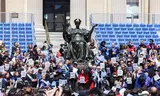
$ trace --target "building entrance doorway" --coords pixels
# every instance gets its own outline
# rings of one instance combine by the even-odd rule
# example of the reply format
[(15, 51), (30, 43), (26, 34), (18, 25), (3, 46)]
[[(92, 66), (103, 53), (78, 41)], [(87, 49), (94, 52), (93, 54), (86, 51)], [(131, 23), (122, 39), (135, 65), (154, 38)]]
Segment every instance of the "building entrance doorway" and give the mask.
[(62, 32), (63, 30), (63, 25), (62, 27), (63, 23), (66, 27), (69, 23), (70, 19), (70, 0), (44, 0), (43, 7), (44, 5), (44, 10), (43, 14), (44, 18), (43, 22), (44, 21), (46, 20), (48, 27), (49, 32)]

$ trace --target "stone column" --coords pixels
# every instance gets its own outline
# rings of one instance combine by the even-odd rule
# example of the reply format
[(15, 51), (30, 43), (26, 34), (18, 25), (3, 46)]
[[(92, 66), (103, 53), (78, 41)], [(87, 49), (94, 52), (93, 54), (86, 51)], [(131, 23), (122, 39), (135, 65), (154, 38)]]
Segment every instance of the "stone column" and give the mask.
[(27, 5), (24, 5), (28, 8), (25, 10), (27, 13), (31, 13), (34, 14), (34, 19), (36, 30), (37, 28), (40, 29), (44, 30), (43, 23), (43, 0), (25, 0), (25, 1)]
[(139, 6), (140, 8), (140, 13), (139, 11), (140, 15), (139, 14), (140, 18), (139, 18), (141, 23), (149, 23), (150, 14), (149, 16), (148, 11), (148, 6), (149, 8), (148, 4), (148, 0), (140, 0)]
[[(3, 0), (0, 0), (0, 4), (1, 8), (0, 6), (0, 12), (5, 12), (5, 8), (6, 10), (5, 6), (5, 2), (7, 1)], [(1, 22), (5, 22), (5, 14), (1, 14), (0, 19)]]
[(43, 0), (25, 0), (26, 4), (25, 2), (26, 5), (25, 5), (27, 9), (25, 9), (26, 13), (30, 13), (34, 14), (34, 18), (35, 28), (36, 44), (40, 47), (42, 46), (42, 44), (46, 39), (46, 35), (43, 24)]
[[(1, 8), (2, 2), (2, 0), (0, 0), (0, 12), (2, 12)], [(1, 20), (2, 14), (0, 14), (0, 22), (3, 22)]]
[(0, 0), (0, 12), (3, 12), (1, 10), (2, 0)]
[(85, 4), (86, 6), (85, 2), (86, 4), (86, 0), (70, 0), (70, 18), (71, 18), (70, 22), (72, 27), (75, 27), (74, 22), (75, 19), (77, 18), (81, 19), (82, 23), (81, 21), (81, 28), (85, 28), (86, 26), (86, 22), (85, 24), (86, 20), (86, 11)]
[[(153, 15), (155, 19), (155, 23), (160, 23), (160, 14), (159, 16), (160, 12), (160, 0), (150, 0), (150, 13), (152, 14), (156, 14), (154, 15)], [(152, 18), (151, 21), (152, 21), (153, 18), (152, 17), (151, 15), (151, 19)], [(154, 20), (153, 21), (154, 23)]]
[(126, 0), (108, 0), (108, 2), (110, 6), (109, 11), (110, 9), (110, 13), (113, 13), (113, 17), (111, 17), (114, 23), (126, 23), (126, 19), (127, 21), (126, 16), (126, 3), (127, 5)]
[(13, 13), (13, 12), (20, 13), (24, 13), (24, 8), (25, 10), (24, 4), (24, 0), (5, 0), (5, 6), (6, 4), (5, 8), (6, 6), (6, 12)]
[[(104, 18), (103, 14), (105, 10), (104, 9), (104, 8), (109, 6), (105, 5), (107, 6), (104, 6), (105, 3), (104, 0), (87, 0), (87, 9), (86, 7), (87, 13), (87, 29), (90, 29), (90, 17), (92, 14), (92, 22), (95, 23), (99, 23), (104, 22)], [(95, 13), (97, 14), (94, 14)]]
[(155, 14), (160, 14), (160, 9), (159, 11), (160, 7), (160, 0), (150, 0), (150, 13)]

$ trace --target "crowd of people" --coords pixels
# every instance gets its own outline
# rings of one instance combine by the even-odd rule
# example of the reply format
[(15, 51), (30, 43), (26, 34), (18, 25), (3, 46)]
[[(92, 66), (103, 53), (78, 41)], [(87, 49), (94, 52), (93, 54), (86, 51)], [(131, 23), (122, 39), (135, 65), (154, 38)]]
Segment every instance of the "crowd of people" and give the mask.
[(151, 39), (148, 45), (145, 45), (142, 40), (137, 47), (133, 45), (131, 40), (128, 44), (123, 44), (118, 47), (117, 48), (113, 42), (110, 48), (105, 47), (106, 42), (102, 41), (98, 47), (93, 39), (88, 45), (93, 52), (95, 56), (93, 61), (88, 64), (88, 68), (79, 68), (77, 62), (72, 62), (68, 59), (63, 59), (64, 49), (66, 44), (62, 44), (60, 50), (54, 55), (54, 46), (51, 44), (47, 44), (46, 40), (40, 49), (37, 45), (28, 45), (27, 50), (23, 52), (21, 52), (18, 42), (15, 42), (10, 54), (6, 51), (5, 44), (0, 40), (0, 96), (160, 96), (160, 92), (157, 90), (160, 90), (160, 45), (156, 45), (152, 39)]

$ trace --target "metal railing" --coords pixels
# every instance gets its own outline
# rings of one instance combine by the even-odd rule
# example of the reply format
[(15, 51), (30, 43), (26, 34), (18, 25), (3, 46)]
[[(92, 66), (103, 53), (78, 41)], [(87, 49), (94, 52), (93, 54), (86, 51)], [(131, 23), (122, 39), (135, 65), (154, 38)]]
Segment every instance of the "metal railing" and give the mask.
[(89, 22), (94, 23), (110, 23), (108, 24), (113, 23), (133, 23), (131, 24), (136, 23), (151, 24), (160, 24), (160, 14), (111, 14), (97, 13), (93, 13), (92, 15), (91, 13), (90, 19), (91, 21)]
[(50, 38), (48, 28), (47, 21), (45, 19), (45, 30), (46, 36), (46, 40), (50, 45)]

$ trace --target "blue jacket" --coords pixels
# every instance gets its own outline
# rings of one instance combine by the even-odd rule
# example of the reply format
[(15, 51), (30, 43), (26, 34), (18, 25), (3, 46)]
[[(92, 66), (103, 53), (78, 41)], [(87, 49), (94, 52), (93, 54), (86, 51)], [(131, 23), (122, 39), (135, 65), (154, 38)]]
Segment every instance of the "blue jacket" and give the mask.
[(49, 87), (52, 88), (51, 83), (49, 81), (42, 79), (40, 81), (40, 86), (41, 88), (45, 88)]

